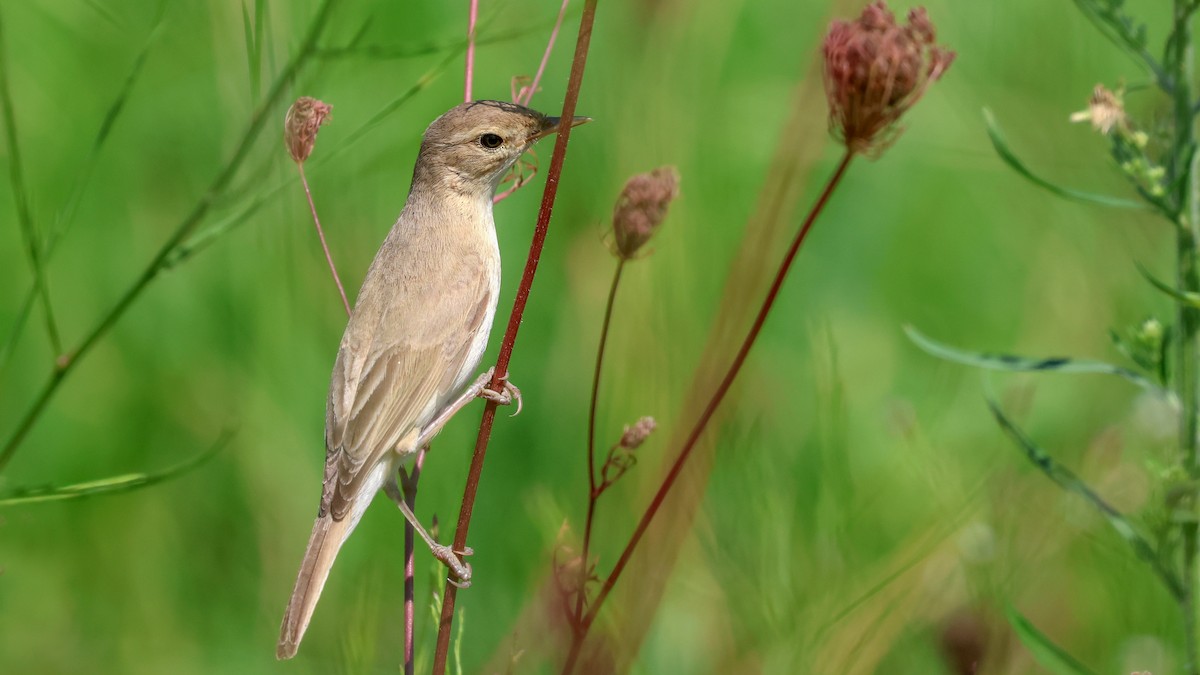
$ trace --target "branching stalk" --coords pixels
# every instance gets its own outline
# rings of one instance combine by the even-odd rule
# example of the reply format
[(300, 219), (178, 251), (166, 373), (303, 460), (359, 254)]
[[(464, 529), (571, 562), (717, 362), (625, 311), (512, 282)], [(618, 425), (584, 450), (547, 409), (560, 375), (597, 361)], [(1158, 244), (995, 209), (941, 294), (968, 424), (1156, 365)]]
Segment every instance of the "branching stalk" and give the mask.
[(565, 675), (571, 673), (579, 657), (588, 632), (608, 596), (677, 479), (702, 434), (739, 373), (773, 306), (788, 272), (809, 231), (843, 177), (854, 155), (853, 151), (847, 150), (802, 225), (785, 255), (756, 317), (726, 373), (684, 443), (676, 459), (640, 520), (613, 569), (603, 583), (597, 598), (590, 606), (573, 638), (570, 651), (562, 671)]
[(583, 539), (579, 582), (574, 613), (576, 625), (581, 627), (586, 594), (586, 586), (589, 574), (589, 566), (590, 546), (596, 503), (600, 495), (596, 478), (595, 455), (595, 435), (597, 407), (601, 376), (614, 303), (626, 260), (622, 257), (618, 259), (608, 295), (599, 341), (592, 385), (587, 434), (587, 453), (589, 496)]

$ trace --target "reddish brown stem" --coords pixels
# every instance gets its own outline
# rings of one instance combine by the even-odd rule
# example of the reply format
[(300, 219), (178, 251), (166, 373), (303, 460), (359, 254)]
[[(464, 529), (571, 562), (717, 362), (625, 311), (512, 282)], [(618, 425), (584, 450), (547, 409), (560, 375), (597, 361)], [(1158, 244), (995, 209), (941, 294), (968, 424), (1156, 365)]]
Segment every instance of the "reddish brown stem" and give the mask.
[[(594, 20), (596, 0), (587, 0), (583, 11), (571, 70), (565, 95), (560, 123), (531, 246), (490, 385), (492, 391), (502, 391), (521, 321), (546, 237), (568, 144), (577, 101), (582, 82)], [(466, 482), (453, 544), (453, 550), (464, 550), (476, 495), (497, 406), (496, 402), (488, 401), (484, 410)], [(433, 675), (440, 675), (445, 672), (457, 591), (457, 586), (448, 583), (444, 595), (433, 668)]]
[[(404, 554), (405, 566), (404, 589), (404, 675), (414, 675), (415, 575), (415, 532), (413, 526), (406, 519), (404, 533)], [(414, 512), (419, 479), (429, 445), (420, 449), (415, 460), (412, 473), (408, 474), (401, 469), (401, 485), (403, 496), (410, 510)]]
[(325, 257), (348, 317), (352, 311), (329, 249), (322, 227), (320, 223), (302, 163), (297, 165), (309, 206)]
[(589, 498), (583, 540), (579, 584), (573, 617), (577, 628), (582, 626), (582, 620), (589, 566), (590, 544), (596, 503), (600, 495), (596, 479), (595, 458), (595, 438), (596, 416), (602, 368), (615, 298), (626, 260), (621, 257), (615, 269), (607, 300), (601, 331), (594, 371), (589, 412), (587, 439), (587, 453), (589, 492)]
[(469, 0), (469, 8), (467, 46), (465, 59), (464, 96), (464, 102), (468, 102), (472, 101), (472, 94), (475, 48), (476, 26), (478, 15), (478, 8), (479, 0)]
[(571, 649), (562, 672), (569, 675), (580, 655), (585, 638), (598, 613), (674, 484), (702, 434), (739, 373), (773, 306), (792, 263), (812, 226), (842, 178), (855, 154), (848, 149), (807, 216), (780, 265), (757, 315), (730, 366), (684, 443), (678, 455), (639, 522), (616, 564), (604, 582), (596, 599), (591, 605), (572, 641)]

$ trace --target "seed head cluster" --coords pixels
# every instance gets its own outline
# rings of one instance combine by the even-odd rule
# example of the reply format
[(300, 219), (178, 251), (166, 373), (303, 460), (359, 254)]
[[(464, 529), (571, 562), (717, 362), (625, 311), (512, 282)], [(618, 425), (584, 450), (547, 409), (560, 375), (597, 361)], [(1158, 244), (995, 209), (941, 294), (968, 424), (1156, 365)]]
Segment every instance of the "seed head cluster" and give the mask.
[(638, 174), (628, 180), (616, 202), (614, 209), (613, 224), (616, 253), (623, 260), (631, 260), (654, 234), (665, 219), (670, 203), (679, 195), (679, 172), (672, 166), (663, 166), (648, 173)]
[(303, 164), (313, 150), (319, 127), (328, 120), (331, 112), (331, 105), (310, 97), (300, 97), (288, 110), (285, 120), (285, 144), (292, 159), (298, 164)]
[(885, 2), (877, 1), (867, 6), (856, 21), (833, 21), (823, 45), (825, 62), (824, 79), (830, 110), (829, 118), (831, 130), (853, 152), (876, 156), (893, 142), (900, 133), (898, 122), (902, 115), (921, 98), (930, 83), (937, 80), (953, 62), (955, 53), (935, 44), (935, 28), (922, 7), (909, 11), (907, 25), (899, 25)]

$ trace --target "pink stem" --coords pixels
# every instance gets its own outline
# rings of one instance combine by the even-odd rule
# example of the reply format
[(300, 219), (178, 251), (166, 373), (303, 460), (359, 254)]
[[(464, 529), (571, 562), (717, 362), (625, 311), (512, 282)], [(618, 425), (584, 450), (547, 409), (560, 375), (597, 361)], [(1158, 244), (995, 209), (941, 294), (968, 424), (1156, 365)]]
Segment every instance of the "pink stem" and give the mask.
[(330, 252), (315, 206), (302, 164), (298, 164), (299, 172), (310, 209), (323, 251), (348, 317), (351, 313), (351, 308)]
[(521, 105), (528, 105), (537, 89), (547, 64), (568, 6), (570, 0), (563, 0), (556, 22), (549, 38), (548, 43), (537, 71), (533, 80), (527, 89), (523, 98), (519, 97), (515, 102)]
[[(404, 541), (405, 570), (404, 585), (404, 669), (405, 675), (414, 675), (414, 636), (415, 614), (414, 604), (415, 592), (415, 565), (414, 561), (415, 533), (412, 525), (406, 521)], [(403, 496), (410, 510), (414, 510), (419, 479), (428, 446), (419, 449), (412, 473), (407, 475), (402, 472), (402, 480)]]
[(473, 100), (472, 94), (472, 90), (475, 50), (475, 37), (479, 0), (470, 0), (469, 5), (469, 14), (465, 74), (464, 102), (469, 102)]

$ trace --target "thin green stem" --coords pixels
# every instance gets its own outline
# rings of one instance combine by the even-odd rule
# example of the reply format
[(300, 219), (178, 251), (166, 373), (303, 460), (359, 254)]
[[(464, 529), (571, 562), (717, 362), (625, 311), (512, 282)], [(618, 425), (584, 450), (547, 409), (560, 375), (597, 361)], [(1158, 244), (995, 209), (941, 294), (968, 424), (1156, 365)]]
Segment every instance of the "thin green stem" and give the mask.
[(331, 254), (323, 229), (321, 225), (302, 163), (297, 163), (298, 170), (319, 240), (334, 282), (347, 315), (352, 315), (352, 309), (341, 281)]
[(589, 561), (591, 536), (593, 528), (596, 503), (600, 495), (597, 487), (595, 461), (595, 434), (597, 405), (602, 369), (615, 299), (626, 260), (625, 258), (620, 258), (615, 269), (608, 296), (601, 331), (594, 371), (589, 412), (587, 439), (587, 456), (589, 491), (588, 505), (583, 539), (579, 582), (574, 613), (576, 625), (582, 620), (589, 572)]
[(110, 330), (162, 271), (170, 265), (177, 248), (187, 240), (225, 190), (244, 161), (268, 118), (299, 70), (313, 54), (318, 38), (326, 25), (335, 0), (324, 0), (317, 12), (298, 50), (276, 79), (266, 97), (255, 111), (234, 153), (190, 212), (181, 222), (134, 282), (73, 351), (61, 358), (36, 400), (23, 416), (16, 429), (0, 450), (0, 472), (4, 469), (28, 434), (65, 378), (100, 339)]
[[(1195, 0), (1174, 0), (1174, 24), (1166, 60), (1174, 67), (1173, 108), (1175, 128), (1172, 171), (1179, 187), (1176, 200), (1179, 215), (1176, 246), (1177, 284), (1183, 293), (1200, 291), (1200, 275), (1198, 271), (1197, 244), (1200, 240), (1200, 177), (1195, 170), (1195, 136), (1191, 92), (1194, 74), (1192, 36), (1190, 17), (1195, 8)], [(1183, 464), (1191, 481), (1200, 478), (1200, 450), (1196, 435), (1200, 427), (1200, 311), (1184, 303), (1177, 303), (1177, 325), (1175, 386), (1181, 405), (1179, 438)], [(1183, 574), (1185, 593), (1183, 604), (1187, 661), (1186, 671), (1193, 675), (1200, 673), (1200, 524), (1189, 518), (1181, 527), (1183, 543)]]
[(582, 652), (583, 643), (600, 610), (662, 505), (716, 411), (731, 388), (775, 303), (784, 281), (798, 253), (813, 225), (842, 179), (854, 156), (854, 151), (847, 149), (798, 231), (777, 270), (771, 285), (749, 330), (721, 381), (684, 442), (676, 458), (642, 516), (613, 569), (603, 583), (600, 591), (575, 633), (562, 673), (568, 675), (572, 672)]
[(35, 290), (42, 304), (48, 338), (55, 359), (63, 353), (62, 344), (51, 303), (46, 276), (42, 249), (39, 244), (24, 180), (24, 175), (20, 152), (14, 107), (12, 101), (8, 69), (7, 48), (3, 36), (3, 22), (0, 20), (0, 97), (4, 120), (5, 134), (9, 152), (10, 176), (19, 225), (28, 255), (34, 279)]

